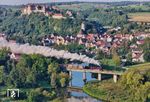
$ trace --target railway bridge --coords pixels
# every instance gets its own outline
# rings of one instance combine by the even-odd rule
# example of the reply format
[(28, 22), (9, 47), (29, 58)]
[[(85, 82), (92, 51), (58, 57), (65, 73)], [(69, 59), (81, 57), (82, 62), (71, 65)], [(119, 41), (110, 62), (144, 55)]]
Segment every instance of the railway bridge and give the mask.
[[(69, 70), (69, 75), (72, 79), (72, 72), (82, 72), (82, 79), (85, 80), (87, 79), (86, 74), (86, 73), (91, 72), (89, 73), (94, 73), (98, 74), (98, 80), (101, 81), (102, 79), (102, 75), (105, 75), (103, 74), (108, 75), (112, 75), (113, 77), (113, 81), (116, 83), (118, 79), (119, 76), (122, 75), (123, 72), (112, 71), (97, 69), (85, 69), (82, 67), (69, 67), (67, 66), (66, 68), (68, 72)], [(70, 86), (72, 86), (71, 82), (72, 83), (71, 81), (70, 81)]]

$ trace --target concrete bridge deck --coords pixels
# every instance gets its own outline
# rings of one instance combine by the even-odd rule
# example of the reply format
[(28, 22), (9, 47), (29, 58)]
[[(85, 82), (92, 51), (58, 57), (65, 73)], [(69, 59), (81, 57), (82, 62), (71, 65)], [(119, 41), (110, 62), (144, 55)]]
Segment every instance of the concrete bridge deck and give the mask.
[(67, 68), (68, 71), (72, 71), (81, 72), (89, 72), (94, 73), (103, 74), (116, 75), (122, 75), (123, 72), (118, 72), (105, 70), (100, 70), (96, 69), (98, 70), (94, 69), (79, 69), (71, 68)]
[(67, 90), (71, 92), (71, 91), (82, 92), (83, 92), (82, 87), (70, 86), (72, 87), (68, 86), (70, 87), (67, 87)]
[[(66, 67), (66, 68), (69, 72), (70, 77), (72, 78), (72, 72), (82, 72), (83, 74), (83, 78), (81, 79), (86, 80), (87, 76), (86, 78), (86, 74), (87, 72), (94, 73), (98, 74), (98, 80), (101, 81), (102, 79), (102, 74), (112, 75), (113, 77), (114, 82), (116, 83), (118, 79), (118, 76), (122, 75), (123, 72), (118, 72), (105, 70), (93, 69), (87, 69), (76, 67)], [(70, 81), (70, 86), (72, 86), (71, 82)]]

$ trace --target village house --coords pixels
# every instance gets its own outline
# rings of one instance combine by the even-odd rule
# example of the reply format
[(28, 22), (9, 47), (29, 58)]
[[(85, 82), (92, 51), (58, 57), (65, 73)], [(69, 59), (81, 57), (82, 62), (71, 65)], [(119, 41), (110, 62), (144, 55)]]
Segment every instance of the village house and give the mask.
[(21, 54), (17, 53), (11, 53), (10, 55), (10, 59), (14, 60), (19, 61)]
[(73, 16), (72, 12), (68, 10), (67, 10), (66, 14), (69, 16)]
[(51, 39), (47, 38), (43, 38), (42, 41), (42, 45), (45, 46), (50, 46), (54, 44), (54, 41)]
[(144, 62), (144, 57), (143, 59), (144, 54), (142, 53), (132, 53), (132, 62)]
[(57, 19), (65, 19), (67, 17), (65, 17), (61, 14), (56, 14), (52, 15), (52, 18)]
[(90, 41), (94, 41), (95, 39), (95, 34), (88, 34), (86, 37), (87, 40)]
[[(94, 34), (87, 34), (87, 35), (82, 32), (82, 30), (75, 36), (65, 36), (67, 37), (58, 36), (51, 34), (51, 35), (47, 40), (49, 39), (50, 40), (54, 42), (55, 44), (59, 45), (63, 44), (61, 45), (69, 45), (67, 44), (76, 42), (80, 45), (83, 45), (88, 48), (96, 47), (94, 48), (99, 49), (108, 54), (111, 54), (111, 48), (118, 48), (123, 45), (122, 44), (124, 40), (128, 41), (133, 39), (134, 37), (135, 39), (135, 35), (133, 34), (128, 35), (120, 34), (116, 34), (115, 36), (108, 34), (106, 34), (106, 33), (102, 35)], [(142, 37), (141, 37), (137, 40), (136, 44), (131, 44), (129, 48), (131, 49), (132, 59), (133, 62), (144, 62), (143, 56), (143, 54), (144, 56), (143, 51), (141, 51), (138, 47), (138, 45), (140, 45), (144, 43), (144, 40), (141, 40), (144, 38), (142, 38), (143, 36), (146, 37), (144, 36), (148, 37), (146, 36), (148, 35), (142, 35)], [(85, 54), (86, 52), (88, 53), (92, 53), (92, 51), (87, 51), (87, 49), (85, 49)], [(82, 29), (84, 28), (82, 23)], [(135, 34), (139, 36), (141, 35), (139, 35), (139, 34)], [(137, 39), (137, 36), (136, 37)]]
[(6, 35), (2, 33), (0, 33), (0, 40), (2, 40), (6, 39)]
[(139, 47), (137, 45), (133, 44), (134, 45), (130, 45), (130, 49), (137, 49)]
[(52, 16), (53, 14), (54, 13), (49, 11), (44, 14), (47, 16)]
[(86, 36), (84, 35), (82, 30), (79, 30), (81, 31), (77, 34), (77, 38), (82, 38)]
[(58, 45), (62, 45), (60, 44), (64, 45), (65, 44), (65, 40), (62, 36), (58, 36), (57, 39), (56, 44)]
[(140, 45), (144, 44), (144, 40), (139, 40), (135, 43), (138, 45)]
[(134, 49), (132, 49), (132, 62), (144, 62), (144, 60), (143, 55), (144, 57), (143, 51), (139, 50), (141, 49), (136, 48)]
[(17, 43), (16, 40), (9, 40), (9, 43)]

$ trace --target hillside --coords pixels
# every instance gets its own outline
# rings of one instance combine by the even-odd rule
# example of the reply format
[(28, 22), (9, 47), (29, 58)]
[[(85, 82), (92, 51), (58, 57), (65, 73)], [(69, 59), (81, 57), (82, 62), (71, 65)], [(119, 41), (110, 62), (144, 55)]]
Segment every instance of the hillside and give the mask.
[[(43, 14), (32, 14), (28, 16), (29, 15), (22, 16), (19, 10), (15, 12), (10, 9), (5, 9), (1, 8), (0, 11), (1, 12), (0, 19), (0, 32), (4, 32), (8, 34), (27, 34), (25, 35), (34, 34), (38, 34), (36, 35), (43, 34), (56, 33), (64, 35), (65, 34), (69, 34), (67, 35), (73, 34), (75, 34), (80, 31), (78, 30), (80, 29), (81, 21), (77, 20), (69, 19), (56, 20), (42, 15)], [(7, 29), (8, 28), (10, 29)]]
[(122, 75), (122, 76), (116, 84), (111, 81), (94, 82), (90, 82), (86, 84), (83, 88), (84, 91), (88, 94), (94, 97), (105, 100), (112, 102), (149, 102), (150, 96), (150, 63), (146, 63), (144, 64), (140, 64), (132, 67)]

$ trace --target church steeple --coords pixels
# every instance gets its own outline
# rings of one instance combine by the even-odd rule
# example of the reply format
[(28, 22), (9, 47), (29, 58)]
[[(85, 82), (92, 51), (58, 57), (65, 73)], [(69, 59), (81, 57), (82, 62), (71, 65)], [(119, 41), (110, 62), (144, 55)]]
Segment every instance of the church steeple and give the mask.
[(85, 25), (85, 24), (86, 23), (82, 22), (80, 31), (79, 32), (77, 36), (78, 38), (82, 38), (83, 37), (85, 33), (85, 28), (86, 30)]
[(83, 21), (81, 25), (81, 30), (84, 31), (85, 31), (85, 23)]

